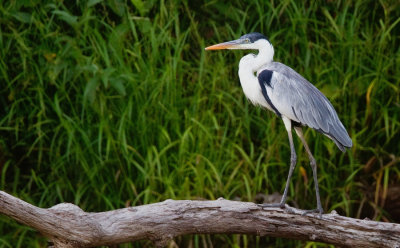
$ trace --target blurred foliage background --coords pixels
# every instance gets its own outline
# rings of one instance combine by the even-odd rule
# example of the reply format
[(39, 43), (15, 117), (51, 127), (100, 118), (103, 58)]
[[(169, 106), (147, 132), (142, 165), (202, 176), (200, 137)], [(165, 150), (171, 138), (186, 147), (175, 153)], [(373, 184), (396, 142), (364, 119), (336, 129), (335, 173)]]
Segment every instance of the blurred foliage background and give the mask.
[[(326, 212), (334, 210), (345, 216), (395, 222), (400, 222), (400, 131), (400, 2), (390, 0), (284, 1), (210, 1), (164, 0), (63, 1), (16, 0), (0, 2), (0, 189), (40, 207), (47, 208), (61, 202), (72, 202), (86, 211), (102, 211), (157, 202), (167, 199), (216, 199), (220, 197), (245, 201), (257, 201), (260, 197), (283, 191), (290, 158), (287, 134), (281, 121), (273, 113), (251, 106), (242, 92), (237, 74), (239, 59), (249, 51), (204, 52), (205, 46), (237, 38), (254, 30), (267, 35), (275, 47), (275, 60), (289, 65), (318, 87), (331, 100), (355, 145), (345, 153), (341, 153), (332, 141), (313, 130), (305, 129), (306, 138), (317, 160), (323, 206)], [(329, 247), (318, 243), (241, 235), (195, 235), (177, 238), (173, 241), (181, 247)], [(305, 209), (316, 208), (315, 193), (307, 155), (296, 137), (298, 165), (291, 183), (288, 204)], [(7, 217), (0, 216), (0, 247), (46, 247), (46, 239), (33, 230), (19, 224)], [(150, 242), (142, 241), (120, 247), (136, 247), (151, 246)]]

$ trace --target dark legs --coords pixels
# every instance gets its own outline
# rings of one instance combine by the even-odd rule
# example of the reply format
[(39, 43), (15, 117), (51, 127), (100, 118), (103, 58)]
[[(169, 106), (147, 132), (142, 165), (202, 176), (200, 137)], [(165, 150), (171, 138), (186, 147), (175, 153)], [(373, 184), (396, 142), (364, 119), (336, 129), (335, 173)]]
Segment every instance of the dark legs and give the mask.
[(290, 120), (284, 117), (282, 117), (283, 120), (288, 133), (289, 143), (290, 143), (291, 155), (290, 165), (289, 172), (286, 183), (283, 195), (280, 203), (265, 204), (261, 204), (262, 207), (279, 207), (284, 208), (286, 202), (288, 191), (289, 186), (292, 175), (296, 165), (296, 159), (297, 161), (296, 152), (294, 146), (292, 134), (291, 129), (292, 125)]
[[(262, 207), (279, 207), (284, 208), (286, 202), (288, 191), (289, 186), (292, 175), (296, 165), (296, 159), (297, 161), (296, 152), (294, 146), (292, 134), (291, 130), (292, 128), (292, 122), (287, 118), (283, 116), (282, 118), (284, 122), (288, 135), (290, 146), (291, 152), (291, 156), (289, 172), (286, 183), (283, 195), (280, 203), (264, 204), (259, 205)], [(301, 127), (294, 127), (297, 134), (302, 142), (309, 157), (310, 163), (313, 173), (313, 177), (315, 185), (316, 196), (317, 202), (317, 209), (309, 210), (304, 211), (303, 215), (310, 213), (319, 213), (321, 217), (323, 210), (320, 199), (318, 182), (317, 173), (317, 169), (316, 162), (304, 138), (303, 133)]]
[(284, 206), (286, 202), (288, 191), (289, 186), (292, 175), (295, 168), (297, 159), (293, 141), (292, 132), (290, 131), (288, 132), (289, 144), (290, 142), (291, 155), (290, 166), (288, 175), (284, 191), (280, 204), (281, 207), (285, 207)]
[(320, 199), (318, 182), (317, 173), (317, 169), (316, 162), (305, 140), (301, 127), (294, 127), (295, 130), (297, 134), (301, 140), (307, 153), (309, 157), (310, 163), (311, 169), (312, 167), (313, 176), (315, 187), (317, 203), (317, 209), (311, 210), (306, 210), (304, 214), (310, 213), (311, 212), (315, 212), (320, 213), (321, 216), (323, 212), (323, 210)]

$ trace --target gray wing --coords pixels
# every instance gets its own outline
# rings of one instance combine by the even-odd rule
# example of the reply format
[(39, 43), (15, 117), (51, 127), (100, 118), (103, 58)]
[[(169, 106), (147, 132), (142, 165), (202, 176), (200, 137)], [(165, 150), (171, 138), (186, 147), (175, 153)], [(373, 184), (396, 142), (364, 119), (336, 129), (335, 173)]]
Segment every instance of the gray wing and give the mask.
[(344, 151), (344, 147), (352, 147), (352, 141), (343, 125), (339, 119), (335, 110), (327, 98), (313, 85), (291, 68), (281, 63), (273, 62), (267, 65), (258, 71), (258, 78), (264, 96), (278, 116), (283, 115), (294, 121), (315, 129), (333, 139), (339, 148)]

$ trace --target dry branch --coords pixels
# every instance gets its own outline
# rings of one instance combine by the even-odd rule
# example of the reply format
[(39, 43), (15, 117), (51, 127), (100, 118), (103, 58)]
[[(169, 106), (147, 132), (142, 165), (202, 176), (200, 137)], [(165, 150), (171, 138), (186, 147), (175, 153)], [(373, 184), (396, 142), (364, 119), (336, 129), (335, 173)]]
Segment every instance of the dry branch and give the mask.
[(160, 247), (164, 246), (174, 237), (187, 234), (249, 234), (263, 236), (281, 237), (294, 239), (319, 241), (343, 246), (360, 247), (400, 247), (400, 224), (355, 219), (341, 216), (334, 212), (321, 216), (315, 215), (301, 216), (301, 210), (289, 207), (285, 209), (275, 208), (262, 209), (258, 205), (248, 202), (229, 201), (222, 198), (214, 201), (167, 200), (163, 202), (97, 213), (87, 213), (75, 205), (67, 203), (62, 203), (47, 209), (39, 208), (27, 203), (0, 190), (0, 213), (10, 217), (21, 223), (34, 228), (46, 236), (53, 242), (55, 247), (90, 247), (104, 245), (109, 245), (145, 239), (153, 240)]

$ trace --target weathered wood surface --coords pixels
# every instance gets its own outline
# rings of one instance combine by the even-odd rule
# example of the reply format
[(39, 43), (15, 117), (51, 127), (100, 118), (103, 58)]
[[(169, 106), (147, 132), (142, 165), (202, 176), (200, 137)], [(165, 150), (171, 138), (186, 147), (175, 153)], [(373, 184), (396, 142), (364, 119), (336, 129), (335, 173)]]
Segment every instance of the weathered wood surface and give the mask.
[(145, 239), (154, 241), (157, 246), (163, 247), (176, 236), (188, 234), (247, 234), (288, 238), (293, 239), (318, 241), (337, 245), (343, 247), (385, 247), (400, 248), (400, 224), (355, 219), (341, 216), (335, 213), (325, 214), (320, 219), (319, 215), (310, 214), (306, 216), (301, 216), (302, 210), (289, 207), (285, 209), (275, 208), (269, 208), (263, 209), (254, 203), (233, 201), (222, 199), (211, 201), (167, 200), (163, 202), (97, 213), (85, 212), (77, 206), (69, 203), (62, 203), (47, 209), (39, 208), (27, 203), (0, 190), (0, 213), (10, 217), (25, 225), (35, 228), (52, 241), (55, 247), (90, 247), (104, 245), (109, 245)]

